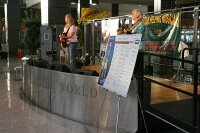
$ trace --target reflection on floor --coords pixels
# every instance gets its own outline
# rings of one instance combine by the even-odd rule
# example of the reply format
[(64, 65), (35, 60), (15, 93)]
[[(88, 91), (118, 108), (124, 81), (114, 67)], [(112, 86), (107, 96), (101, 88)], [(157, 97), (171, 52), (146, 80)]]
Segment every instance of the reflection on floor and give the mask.
[(22, 81), (18, 81), (14, 80), (14, 67), (19, 65), (16, 58), (10, 58), (9, 61), (4, 59), (0, 60), (0, 133), (95, 133), (111, 133), (113, 132), (107, 130), (95, 128), (87, 125), (82, 124), (54, 115), (34, 106), (29, 103), (25, 102), (24, 100), (19, 97), (19, 89), (20, 89), (22, 85)]

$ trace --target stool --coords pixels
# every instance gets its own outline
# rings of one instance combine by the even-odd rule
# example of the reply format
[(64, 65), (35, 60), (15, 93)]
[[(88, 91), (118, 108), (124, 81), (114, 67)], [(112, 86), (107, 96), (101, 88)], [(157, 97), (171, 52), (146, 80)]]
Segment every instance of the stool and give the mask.
[(15, 76), (15, 80), (22, 80), (22, 67), (21, 66), (17, 66), (14, 68)]

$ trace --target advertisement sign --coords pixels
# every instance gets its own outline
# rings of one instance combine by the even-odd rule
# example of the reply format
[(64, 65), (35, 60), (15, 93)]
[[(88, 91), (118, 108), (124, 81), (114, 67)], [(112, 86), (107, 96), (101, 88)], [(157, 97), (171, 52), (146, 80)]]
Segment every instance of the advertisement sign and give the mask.
[(122, 96), (126, 97), (127, 95), (134, 69), (138, 53), (139, 47), (141, 40), (141, 34), (132, 34), (128, 35), (123, 35), (111, 36), (109, 39), (107, 47), (104, 58), (103, 57), (102, 68), (99, 76), (98, 83), (99, 85), (108, 90)]
[(178, 50), (177, 52), (179, 42), (180, 42), (181, 29), (180, 28), (180, 15), (181, 17), (180, 11), (170, 11), (172, 12), (168, 12), (156, 14), (151, 14), (144, 16), (143, 21), (146, 27), (146, 32), (145, 51), (156, 53), (158, 54), (169, 55), (177, 56), (178, 54)]
[(81, 18), (77, 21), (80, 23), (81, 22), (85, 22), (89, 20), (97, 19), (101, 19), (106, 18), (110, 16), (110, 13), (106, 10), (99, 10), (91, 8), (81, 8)]

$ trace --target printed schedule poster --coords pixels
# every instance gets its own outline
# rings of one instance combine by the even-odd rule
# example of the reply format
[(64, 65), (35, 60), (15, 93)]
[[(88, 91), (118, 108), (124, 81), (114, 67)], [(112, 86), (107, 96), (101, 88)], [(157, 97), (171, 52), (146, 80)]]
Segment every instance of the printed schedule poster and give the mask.
[(109, 39), (105, 55), (102, 62), (102, 66), (98, 81), (98, 84), (104, 88), (108, 90), (124, 97), (128, 96), (127, 95), (133, 73), (139, 49), (139, 47), (141, 40), (141, 34), (129, 34), (127, 35), (123, 35), (111, 36)]

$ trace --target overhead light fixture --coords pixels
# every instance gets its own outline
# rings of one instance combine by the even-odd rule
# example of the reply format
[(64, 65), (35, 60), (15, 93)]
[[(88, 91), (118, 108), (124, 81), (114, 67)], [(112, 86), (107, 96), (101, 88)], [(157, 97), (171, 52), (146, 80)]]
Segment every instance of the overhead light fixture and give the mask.
[(92, 5), (96, 5), (99, 4), (99, 0), (90, 0), (90, 4)]
[(78, 2), (78, 0), (71, 0), (71, 4), (74, 5), (72, 4), (77, 4)]

